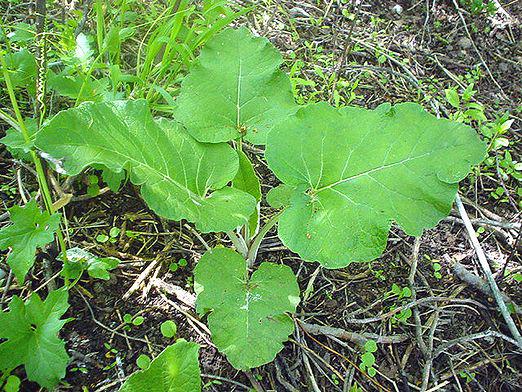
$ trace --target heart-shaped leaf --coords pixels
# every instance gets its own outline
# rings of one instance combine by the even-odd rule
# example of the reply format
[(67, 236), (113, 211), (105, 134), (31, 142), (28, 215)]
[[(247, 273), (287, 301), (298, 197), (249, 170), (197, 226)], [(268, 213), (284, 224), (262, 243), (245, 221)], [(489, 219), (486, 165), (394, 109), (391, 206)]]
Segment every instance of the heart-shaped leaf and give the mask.
[(294, 329), (293, 321), (286, 313), (294, 312), (299, 302), (299, 288), (292, 270), (287, 266), (265, 262), (248, 278), (247, 263), (242, 256), (230, 249), (224, 248), (215, 248), (203, 255), (194, 271), (198, 313), (202, 314), (210, 310), (208, 321), (213, 341), (221, 352), (225, 354), (232, 365), (239, 369), (247, 369), (259, 366), (272, 361)]
[(392, 221), (396, 222), (408, 235), (420, 235), (423, 229), (432, 227), (449, 213), (457, 190), (458, 182), (468, 174), (472, 166), (481, 162), (485, 155), (485, 145), (470, 127), (432, 116), (416, 104), (382, 105), (375, 110), (348, 107), (340, 110), (321, 103), (302, 108), (298, 113), (280, 124), (270, 133), (267, 145), (266, 156), (269, 166), (283, 183), (294, 188), (290, 202), (279, 220), (279, 235), (284, 244), (308, 261), (318, 261), (328, 268), (339, 268), (356, 261), (367, 261), (377, 258), (384, 250)]
[(120, 392), (201, 392), (201, 382), (198, 355), (199, 345), (192, 342), (188, 342), (183, 339), (178, 339), (176, 343), (168, 347), (154, 359), (146, 370), (139, 371), (131, 375), (121, 388)]
[(177, 103), (176, 118), (186, 126), (191, 135), (201, 142), (223, 142), (241, 138), (255, 144), (265, 144), (267, 133), (274, 125), (297, 109), (292, 93), (291, 84), (287, 75), (279, 69), (282, 62), (282, 56), (266, 38), (255, 37), (245, 28), (225, 30), (211, 39), (202, 50), (196, 63), (191, 67), (190, 72), (183, 81)]
[(145, 100), (95, 103), (85, 103), (75, 108), (60, 112), (40, 131), (35, 142), (36, 146), (57, 159), (63, 160), (63, 166), (70, 175), (78, 174), (84, 167), (97, 163), (105, 166), (115, 172), (128, 171), (131, 182), (141, 186), (141, 194), (151, 209), (163, 217), (174, 220), (185, 219), (196, 224), (197, 228), (204, 232), (215, 232), (231, 230), (247, 222), (256, 205), (254, 197), (242, 191), (226, 186), (234, 177), (238, 169), (238, 157), (234, 150), (226, 144), (202, 144), (193, 139), (183, 128), (173, 121), (164, 120), (154, 121)]

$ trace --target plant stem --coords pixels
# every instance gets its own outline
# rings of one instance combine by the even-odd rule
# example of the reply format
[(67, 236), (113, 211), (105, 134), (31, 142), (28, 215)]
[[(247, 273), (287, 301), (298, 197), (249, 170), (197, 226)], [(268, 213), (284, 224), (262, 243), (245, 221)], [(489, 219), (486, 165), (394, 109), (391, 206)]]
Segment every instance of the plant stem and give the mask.
[(232, 242), (236, 249), (243, 257), (247, 257), (248, 253), (248, 249), (246, 243), (244, 239), (241, 235), (236, 234), (233, 230), (225, 232), (227, 235)]
[[(26, 144), (30, 143), (31, 139), (19, 108), (12, 83), (3, 54), (0, 52), (0, 63), (2, 66), (3, 73), (10, 99), (20, 130)], [(42, 164), (34, 149), (30, 149), (30, 154), (35, 165), (39, 186), (43, 197), (46, 210), (51, 214), (55, 213), (53, 206), (52, 199)], [(58, 241), (65, 260), (66, 258), (66, 247), (63, 235), (60, 229), (57, 233)]]
[(8, 114), (2, 110), (0, 108), (0, 118), (17, 130), (20, 131), (18, 122), (12, 117)]
[(262, 241), (267, 234), (270, 230), (278, 221), (283, 211), (280, 211), (269, 219), (264, 226), (260, 229), (258, 233), (254, 238), (248, 252), (247, 262), (248, 264), (248, 268), (252, 267), (257, 257), (258, 251)]

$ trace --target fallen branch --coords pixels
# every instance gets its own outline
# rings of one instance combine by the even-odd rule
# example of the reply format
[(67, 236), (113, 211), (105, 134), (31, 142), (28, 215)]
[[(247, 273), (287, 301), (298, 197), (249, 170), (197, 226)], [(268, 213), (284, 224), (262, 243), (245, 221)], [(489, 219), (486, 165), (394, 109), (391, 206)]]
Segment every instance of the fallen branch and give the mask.
[[(457, 277), (466, 283), (484, 294), (488, 296), (493, 296), (493, 293), (487, 281), (471, 272), (463, 265), (459, 262), (453, 261), (451, 259), (448, 255), (444, 255), (444, 257), (448, 263), (452, 266), (453, 271)], [(522, 309), (508, 296), (505, 293), (501, 292), (500, 293), (505, 302), (511, 305), (514, 309), (517, 314), (522, 314)]]
[(311, 324), (299, 321), (299, 325), (303, 330), (312, 335), (321, 335), (332, 336), (346, 341), (350, 341), (362, 346), (369, 340), (374, 340), (378, 343), (387, 344), (394, 344), (403, 342), (409, 339), (409, 336), (405, 334), (396, 335), (382, 336), (377, 334), (367, 333), (360, 334), (355, 332), (350, 332), (340, 328)]
[(488, 330), (488, 331), (481, 332), (458, 338), (449, 341), (441, 345), (435, 350), (433, 355), (433, 359), (437, 358), (439, 355), (445, 352), (450, 348), (456, 345), (480, 339), (489, 338), (495, 337), (500, 338), (519, 347), (518, 342), (503, 334), (499, 332), (495, 331)]
[(477, 236), (467, 213), (458, 194), (456, 195), (456, 205), (463, 220), (467, 231), (469, 240), (475, 251), (481, 267), (486, 277), (491, 289), (493, 295), (499, 307), (501, 313), (512, 335), (516, 341), (519, 347), (522, 347), (522, 338), (511, 316), (500, 291), (496, 283), (484, 252), (477, 238)]

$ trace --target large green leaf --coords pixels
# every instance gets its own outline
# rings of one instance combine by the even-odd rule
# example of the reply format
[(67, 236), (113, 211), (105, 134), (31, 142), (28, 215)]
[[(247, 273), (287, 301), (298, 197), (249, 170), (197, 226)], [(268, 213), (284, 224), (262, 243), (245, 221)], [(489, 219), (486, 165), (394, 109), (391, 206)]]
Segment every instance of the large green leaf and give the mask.
[(0, 230), (0, 249), (4, 250), (11, 247), (11, 252), (6, 260), (19, 282), (23, 283), (28, 270), (34, 265), (36, 248), (43, 246), (54, 240), (54, 234), (59, 227), (60, 215), (56, 214), (49, 215), (49, 212), (41, 212), (35, 200), (31, 200), (23, 207), (15, 206), (9, 209), (10, 216), (12, 224)]
[(234, 150), (226, 144), (211, 145), (199, 143), (186, 133), (183, 128), (173, 121), (164, 120), (154, 121), (145, 100), (131, 101), (118, 101), (99, 103), (85, 103), (75, 108), (60, 112), (39, 132), (35, 145), (55, 158), (63, 160), (64, 169), (71, 175), (77, 174), (86, 166), (98, 163), (117, 173), (125, 169), (129, 172), (131, 182), (141, 186), (141, 194), (151, 209), (163, 217), (174, 220), (185, 219), (196, 224), (199, 230), (206, 232), (228, 231), (247, 222), (256, 204), (255, 198), (245, 192), (226, 186), (234, 177), (238, 169), (238, 157)]
[(293, 321), (285, 312), (294, 312), (299, 301), (299, 288), (292, 270), (287, 266), (264, 262), (248, 279), (247, 264), (241, 255), (228, 248), (215, 248), (203, 255), (194, 271), (198, 313), (202, 314), (210, 310), (208, 321), (213, 341), (221, 352), (225, 354), (232, 365), (239, 369), (247, 369), (259, 366), (272, 361), (294, 329)]
[(321, 103), (303, 108), (294, 116), (280, 124), (269, 134), (266, 155), (269, 166), (284, 184), (295, 187), (290, 202), (279, 220), (279, 235), (284, 244), (307, 260), (320, 262), (328, 268), (339, 268), (355, 261), (367, 261), (378, 257), (384, 249), (392, 221), (396, 222), (408, 235), (420, 235), (423, 229), (432, 227), (449, 213), (458, 187), (457, 183), (467, 175), (473, 165), (478, 164), (485, 157), (485, 146), (470, 127), (432, 116), (416, 104), (382, 105), (375, 110), (348, 107), (340, 110)]
[(154, 359), (146, 370), (137, 372), (131, 375), (121, 388), (120, 392), (201, 392), (201, 382), (198, 355), (199, 345), (179, 338), (176, 343), (168, 347)]
[(14, 296), (9, 305), (9, 311), (0, 312), (0, 339), (8, 339), (0, 344), (0, 371), (9, 371), (23, 364), (29, 380), (34, 381), (46, 388), (51, 389), (64, 377), (69, 358), (66, 352), (64, 342), (58, 338), (59, 331), (67, 321), (59, 318), (68, 310), (68, 293), (64, 288), (50, 293), (44, 301), (34, 292), (25, 304), (18, 296)]
[(266, 38), (255, 37), (245, 28), (236, 29), (228, 29), (213, 37), (202, 50), (198, 59), (183, 82), (177, 104), (176, 118), (184, 124), (192, 135), (200, 141), (215, 143), (241, 138), (255, 144), (265, 144), (267, 133), (274, 125), (297, 109), (292, 93), (289, 77), (279, 69), (282, 62), (282, 57)]

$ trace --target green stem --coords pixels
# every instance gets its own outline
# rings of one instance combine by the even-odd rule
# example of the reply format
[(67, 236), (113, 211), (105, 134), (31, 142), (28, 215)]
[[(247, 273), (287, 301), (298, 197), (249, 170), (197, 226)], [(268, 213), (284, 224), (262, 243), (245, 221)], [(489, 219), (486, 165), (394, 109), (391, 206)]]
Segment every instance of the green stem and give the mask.
[(275, 215), (270, 218), (266, 223), (259, 231), (257, 235), (255, 236), (249, 249), (247, 260), (249, 269), (251, 268), (256, 260), (259, 248), (263, 239), (267, 235), (271, 228), (275, 226), (283, 212), (282, 210)]
[(7, 113), (0, 109), (0, 118), (17, 130), (20, 131), (19, 125), (17, 121)]
[[(5, 81), (12, 106), (22, 135), (26, 144), (30, 143), (31, 139), (20, 110), (18, 104), (14, 91), (14, 90), (3, 54), (0, 52), (0, 61)], [(30, 149), (30, 153), (35, 166), (39, 185), (44, 201), (45, 206), (50, 215), (55, 212), (53, 206), (51, 194), (48, 186), (47, 181), (41, 160), (38, 157), (34, 149)], [(60, 229), (57, 232), (57, 236), (61, 251), (63, 254), (64, 259), (66, 259), (66, 247), (63, 235)]]
[(237, 234), (232, 230), (225, 233), (227, 234), (227, 235), (232, 242), (236, 249), (243, 257), (247, 257), (248, 251), (247, 246), (245, 240), (241, 236)]

